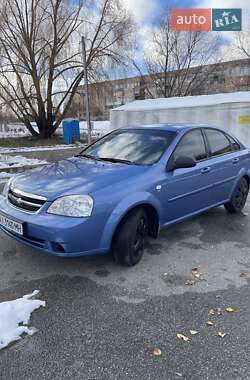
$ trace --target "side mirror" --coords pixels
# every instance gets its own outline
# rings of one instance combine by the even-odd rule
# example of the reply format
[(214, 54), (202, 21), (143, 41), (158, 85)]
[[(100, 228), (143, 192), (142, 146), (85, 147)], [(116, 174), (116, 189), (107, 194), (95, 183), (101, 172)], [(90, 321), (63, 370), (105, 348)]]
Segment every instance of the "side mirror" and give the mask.
[(196, 166), (196, 162), (193, 158), (186, 156), (181, 156), (174, 160), (167, 165), (167, 169), (168, 171), (172, 171), (176, 169), (183, 168), (191, 168)]

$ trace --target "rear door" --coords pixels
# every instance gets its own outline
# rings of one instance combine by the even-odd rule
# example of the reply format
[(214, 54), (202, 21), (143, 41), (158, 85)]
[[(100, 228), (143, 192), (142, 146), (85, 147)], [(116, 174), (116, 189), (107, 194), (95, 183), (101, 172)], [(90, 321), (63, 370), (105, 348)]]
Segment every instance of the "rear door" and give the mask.
[(209, 165), (211, 169), (210, 174), (213, 185), (212, 192), (212, 204), (222, 203), (228, 200), (230, 196), (232, 189), (238, 174), (241, 167), (241, 157), (239, 153), (240, 147), (238, 143), (221, 131), (213, 129), (204, 129), (204, 133), (206, 137), (207, 142), (210, 156)]
[(211, 185), (209, 175), (210, 169), (208, 165), (207, 155), (208, 155), (205, 144), (203, 135), (200, 129), (195, 129), (185, 134), (177, 145), (170, 159), (176, 160), (179, 156), (185, 156), (193, 158), (197, 163), (195, 167), (191, 168), (183, 168), (174, 170), (170, 172), (166, 172), (166, 180), (161, 200), (164, 205), (165, 225), (181, 218), (192, 214), (209, 207), (211, 200)]

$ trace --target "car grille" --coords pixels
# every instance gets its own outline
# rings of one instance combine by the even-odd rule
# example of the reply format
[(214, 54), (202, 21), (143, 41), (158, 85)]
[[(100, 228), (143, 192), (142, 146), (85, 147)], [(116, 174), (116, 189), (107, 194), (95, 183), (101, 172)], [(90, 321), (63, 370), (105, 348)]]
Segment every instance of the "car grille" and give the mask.
[(34, 213), (38, 212), (45, 203), (46, 202), (46, 198), (39, 196), (23, 192), (17, 189), (11, 188), (10, 187), (8, 194), (8, 200), (10, 204), (14, 206), (14, 207), (23, 211), (28, 212)]

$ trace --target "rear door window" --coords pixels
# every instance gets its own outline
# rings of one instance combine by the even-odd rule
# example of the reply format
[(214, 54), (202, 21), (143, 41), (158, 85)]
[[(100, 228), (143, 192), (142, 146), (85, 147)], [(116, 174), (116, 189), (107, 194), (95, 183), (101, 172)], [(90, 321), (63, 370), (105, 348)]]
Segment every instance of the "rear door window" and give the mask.
[(218, 156), (229, 153), (233, 150), (232, 149), (231, 144), (227, 137), (222, 132), (215, 130), (206, 129), (205, 131), (207, 138), (210, 150), (211, 156), (213, 157)]

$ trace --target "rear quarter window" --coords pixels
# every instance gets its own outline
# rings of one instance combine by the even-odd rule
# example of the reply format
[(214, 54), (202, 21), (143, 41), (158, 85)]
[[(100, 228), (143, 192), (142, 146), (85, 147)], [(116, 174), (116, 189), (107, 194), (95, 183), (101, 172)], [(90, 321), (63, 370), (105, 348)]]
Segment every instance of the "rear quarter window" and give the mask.
[(226, 135), (229, 140), (231, 144), (232, 151), (237, 151), (241, 149), (241, 146), (240, 145), (235, 139), (228, 135)]

